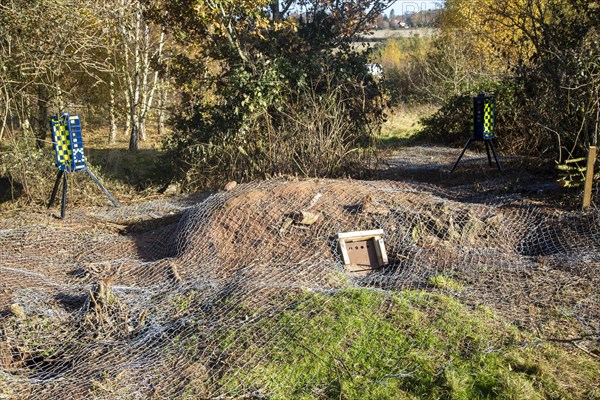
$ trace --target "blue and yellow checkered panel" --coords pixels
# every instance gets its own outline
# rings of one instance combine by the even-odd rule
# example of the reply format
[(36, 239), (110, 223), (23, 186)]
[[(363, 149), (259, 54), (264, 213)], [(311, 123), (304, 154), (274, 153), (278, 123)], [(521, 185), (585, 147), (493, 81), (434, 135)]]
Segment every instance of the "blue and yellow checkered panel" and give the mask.
[(55, 151), (57, 168), (62, 171), (71, 169), (72, 157), (72, 152), (69, 134), (67, 127), (63, 124), (59, 118), (53, 117), (50, 121)]
[(72, 116), (65, 114), (61, 118), (55, 117), (50, 118), (50, 123), (55, 151), (57, 168), (62, 171), (77, 171), (85, 169), (86, 165), (82, 137), (80, 119), (78, 115)]

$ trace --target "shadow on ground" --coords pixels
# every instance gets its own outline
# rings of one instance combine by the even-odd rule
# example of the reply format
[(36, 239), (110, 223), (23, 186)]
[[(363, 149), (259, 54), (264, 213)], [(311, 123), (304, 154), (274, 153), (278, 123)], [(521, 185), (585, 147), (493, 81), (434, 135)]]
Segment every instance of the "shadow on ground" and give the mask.
[(402, 148), (385, 157), (372, 179), (381, 179), (397, 181), (410, 181), (420, 183), (428, 183), (446, 189), (472, 193), (462, 201), (475, 201), (483, 196), (488, 198), (494, 194), (504, 197), (513, 196), (517, 199), (548, 202), (556, 206), (570, 208), (579, 205), (580, 191), (561, 188), (556, 182), (554, 165), (551, 160), (521, 156), (503, 156), (500, 152), (499, 159), (504, 171), (498, 170), (493, 160), (490, 166), (484, 149), (473, 146), (469, 148), (453, 173), (450, 172), (462, 149), (443, 146), (416, 145)]
[(166, 160), (163, 153), (155, 149), (141, 149), (135, 152), (131, 152), (125, 149), (105, 148), (88, 148), (86, 154), (89, 162), (94, 170), (111, 179), (118, 180), (125, 184), (131, 185), (141, 190), (153, 185), (159, 184), (161, 185), (168, 181), (172, 172), (170, 168), (165, 166)]

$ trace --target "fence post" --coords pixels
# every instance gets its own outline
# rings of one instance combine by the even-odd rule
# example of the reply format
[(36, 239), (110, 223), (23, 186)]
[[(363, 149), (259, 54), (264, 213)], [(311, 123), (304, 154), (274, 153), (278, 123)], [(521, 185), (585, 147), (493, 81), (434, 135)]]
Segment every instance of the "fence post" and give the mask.
[(588, 155), (586, 173), (584, 194), (583, 205), (583, 210), (589, 207), (591, 203), (592, 186), (593, 182), (595, 161), (596, 161), (596, 154), (597, 150), (596, 146), (590, 146)]

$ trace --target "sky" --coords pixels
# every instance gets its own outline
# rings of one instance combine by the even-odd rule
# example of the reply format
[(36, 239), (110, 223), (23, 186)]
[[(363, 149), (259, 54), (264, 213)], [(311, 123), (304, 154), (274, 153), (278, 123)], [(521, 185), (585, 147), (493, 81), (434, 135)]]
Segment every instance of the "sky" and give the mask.
[(386, 10), (386, 15), (389, 15), (389, 13), (393, 8), (395, 15), (402, 15), (406, 13), (410, 13), (425, 10), (431, 10), (442, 7), (443, 0), (436, 1), (416, 0), (396, 0), (391, 7)]

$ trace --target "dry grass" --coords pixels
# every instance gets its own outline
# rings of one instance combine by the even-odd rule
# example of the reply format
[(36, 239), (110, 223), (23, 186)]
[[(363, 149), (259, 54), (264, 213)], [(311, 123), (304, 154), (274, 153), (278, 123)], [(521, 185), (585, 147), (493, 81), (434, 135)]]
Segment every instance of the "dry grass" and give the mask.
[(410, 143), (413, 137), (423, 126), (420, 121), (426, 117), (431, 115), (436, 111), (437, 107), (430, 105), (402, 105), (390, 110), (387, 120), (382, 127), (381, 135), (379, 139), (380, 146), (385, 149), (393, 148), (408, 144)]
[[(160, 159), (162, 152), (159, 138), (154, 130), (148, 129), (148, 140), (140, 143), (140, 150), (134, 153), (128, 151), (128, 139), (121, 131), (115, 144), (108, 144), (108, 129), (88, 129), (84, 127), (83, 137), (88, 165), (114, 197), (122, 204), (139, 201), (157, 193), (167, 179), (168, 171), (160, 168)], [(0, 211), (9, 211), (19, 209), (40, 210), (45, 208), (53, 187), (57, 170), (54, 164), (54, 152), (49, 142), (43, 149), (36, 149), (33, 138), (15, 132), (6, 136), (0, 146), (0, 175), (2, 185), (0, 189)], [(76, 173), (69, 176), (68, 206), (101, 205), (107, 204), (108, 200), (86, 173)]]

